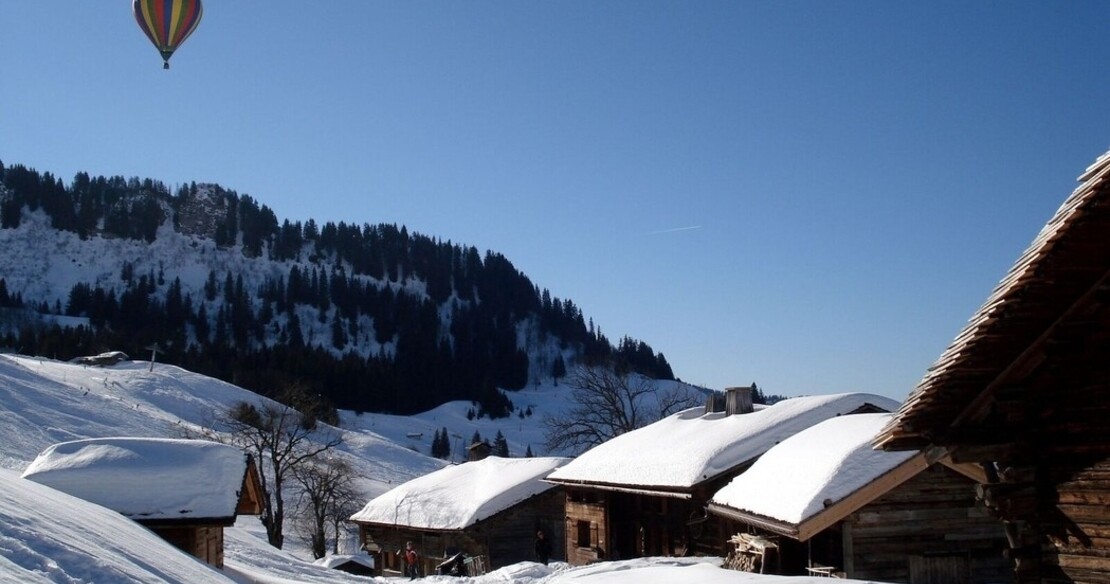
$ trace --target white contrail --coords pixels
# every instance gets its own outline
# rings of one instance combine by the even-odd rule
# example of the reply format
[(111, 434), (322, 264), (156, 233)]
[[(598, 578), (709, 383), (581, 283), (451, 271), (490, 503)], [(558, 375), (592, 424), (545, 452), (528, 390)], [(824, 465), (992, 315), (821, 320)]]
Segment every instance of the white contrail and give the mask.
[(692, 226), (680, 227), (661, 230), (649, 232), (648, 235), (664, 234), (692, 230), (700, 229), (703, 227), (700, 225), (694, 225)]

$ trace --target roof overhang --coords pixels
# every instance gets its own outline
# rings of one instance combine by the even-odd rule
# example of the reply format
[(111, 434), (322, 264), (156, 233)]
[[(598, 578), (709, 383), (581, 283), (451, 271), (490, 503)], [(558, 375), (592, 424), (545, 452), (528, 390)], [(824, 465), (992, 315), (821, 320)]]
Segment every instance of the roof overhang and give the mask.
[(129, 516), (128, 518), (148, 528), (160, 528), (164, 527), (169, 528), (196, 527), (230, 527), (234, 525), (236, 517), (207, 518), (154, 518), (148, 519), (139, 517)]
[(648, 486), (640, 486), (620, 485), (582, 481), (568, 481), (545, 479), (546, 482), (565, 487), (574, 488), (590, 489), (614, 492), (688, 500), (693, 498), (693, 494), (689, 491)]
[(708, 507), (709, 512), (801, 541), (806, 541), (878, 498), (884, 495), (926, 469), (934, 462), (938, 462), (945, 454), (940, 448), (921, 452), (864, 486), (799, 523), (793, 523), (772, 518), (750, 512), (711, 502)]
[(961, 432), (983, 420), (1000, 391), (1017, 383), (1047, 360), (1047, 348), (1060, 330), (1073, 320), (1081, 320), (1091, 307), (1105, 304), (1105, 292), (1110, 286), (1110, 176), (1110, 152), (1106, 152), (1079, 177), (1080, 186), (1069, 196), (938, 360), (932, 366), (888, 425), (878, 435), (873, 444), (888, 451), (920, 448), (928, 444), (956, 445), (970, 442)]

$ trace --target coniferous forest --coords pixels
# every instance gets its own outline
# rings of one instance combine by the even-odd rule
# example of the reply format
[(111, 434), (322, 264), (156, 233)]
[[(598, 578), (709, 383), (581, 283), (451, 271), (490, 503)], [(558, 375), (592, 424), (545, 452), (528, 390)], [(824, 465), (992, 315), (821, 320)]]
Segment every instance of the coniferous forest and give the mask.
[[(663, 380), (675, 378), (665, 358), (643, 342), (624, 337), (614, 346), (570, 299), (559, 299), (534, 284), (504, 256), (410, 232), (403, 226), (282, 220), (253, 198), (210, 184), (188, 184), (171, 189), (157, 180), (77, 174), (69, 185), (47, 172), (0, 163), (0, 229), (18, 229), (32, 215), (48, 217), (52, 228), (90, 242), (100, 238), (154, 242), (166, 229), (214, 244), (216, 248), (273, 266), (263, 278), (245, 279), (243, 273), (212, 268), (201, 286), (189, 286), (177, 275), (150, 261), (145, 269), (121, 258), (118, 278), (111, 283), (77, 282), (64, 298), (29, 298), (0, 271), (0, 348), (63, 359), (120, 349), (135, 358), (148, 358), (148, 347), (156, 343), (164, 352), (158, 359), (274, 397), (291, 384), (300, 384), (343, 409), (412, 414), (451, 400), (474, 400), (480, 415), (503, 416), (514, 408), (498, 389), (515, 390), (543, 377), (562, 377), (573, 364), (602, 365)], [(69, 326), (47, 315), (76, 317)]]

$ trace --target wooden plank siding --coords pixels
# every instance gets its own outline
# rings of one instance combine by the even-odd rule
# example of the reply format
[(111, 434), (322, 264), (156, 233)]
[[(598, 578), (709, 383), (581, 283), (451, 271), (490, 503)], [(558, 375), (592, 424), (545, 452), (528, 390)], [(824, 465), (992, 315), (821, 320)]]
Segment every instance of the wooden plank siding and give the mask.
[(610, 532), (607, 512), (610, 493), (596, 490), (567, 487), (565, 499), (565, 557), (571, 565), (584, 565), (606, 559), (610, 540)]
[(217, 568), (222, 569), (224, 564), (223, 549), (223, 526), (174, 526), (170, 527), (156, 526), (148, 526), (154, 533), (175, 547)]
[(1010, 580), (1011, 562), (1003, 556), (1007, 541), (1002, 527), (976, 499), (974, 481), (945, 465), (933, 464), (852, 512), (805, 539), (797, 530), (776, 532), (747, 522), (740, 516), (721, 520), (727, 534), (750, 533), (764, 536), (778, 543), (777, 555), (769, 560), (765, 571), (785, 575), (805, 575), (809, 565), (832, 566), (835, 572), (853, 579), (915, 584), (934, 582), (959, 582), (971, 584), (991, 584)]
[[(691, 492), (675, 496), (661, 493), (613, 491), (586, 485), (566, 487), (566, 558), (573, 565), (583, 565), (602, 560), (660, 556), (725, 555), (727, 539), (719, 518), (707, 515), (705, 510), (710, 494), (731, 480), (732, 474), (705, 483)], [(587, 529), (591, 536), (585, 538)]]
[[(974, 583), (1004, 582), (1009, 579), (1010, 563), (1003, 555), (1007, 540), (1001, 526), (976, 500), (974, 482), (942, 465), (936, 464), (852, 514), (844, 521), (848, 526), (844, 533), (851, 539), (844, 547), (852, 555), (850, 578), (896, 582), (917, 583), (911, 576), (913, 565), (921, 570), (927, 567), (950, 570), (955, 562), (966, 566), (968, 571), (963, 581)], [(952, 561), (937, 558), (957, 558)]]
[[(494, 569), (522, 561), (535, 561), (534, 544), (536, 531), (542, 529), (552, 543), (564, 540), (564, 493), (560, 487), (546, 491), (463, 530), (429, 530), (397, 525), (360, 523), (360, 538), (363, 546), (372, 541), (382, 548), (381, 565), (386, 572), (402, 572), (402, 561), (396, 552), (403, 549), (407, 541), (412, 541), (421, 559), (421, 574), (428, 575), (435, 574), (435, 567), (450, 555), (462, 551), (472, 556), (486, 556), (486, 567)], [(560, 561), (565, 559), (562, 548), (553, 544), (552, 560)]]

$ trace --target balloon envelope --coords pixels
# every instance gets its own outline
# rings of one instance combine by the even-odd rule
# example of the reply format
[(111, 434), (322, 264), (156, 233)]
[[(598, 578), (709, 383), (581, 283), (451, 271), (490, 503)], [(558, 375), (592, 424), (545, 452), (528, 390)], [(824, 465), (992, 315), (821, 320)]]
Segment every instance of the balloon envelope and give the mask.
[(168, 60), (173, 53), (189, 36), (196, 28), (202, 16), (202, 7), (201, 0), (133, 0), (133, 12), (136, 20), (142, 30), (160, 52), (164, 61), (164, 68), (169, 68)]

